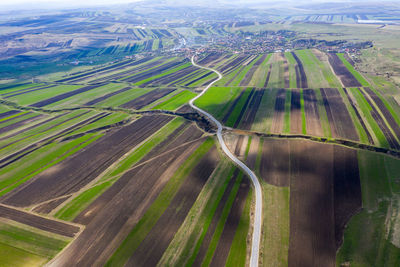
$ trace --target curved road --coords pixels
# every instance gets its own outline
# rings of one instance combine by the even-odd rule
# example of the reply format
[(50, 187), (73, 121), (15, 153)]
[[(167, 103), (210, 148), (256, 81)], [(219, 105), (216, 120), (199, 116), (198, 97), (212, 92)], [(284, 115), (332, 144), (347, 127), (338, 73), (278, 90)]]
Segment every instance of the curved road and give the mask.
[(246, 165), (230, 152), (225, 143), (222, 136), (222, 131), (223, 127), (221, 123), (210, 114), (207, 112), (195, 106), (193, 102), (203, 95), (213, 84), (222, 78), (221, 73), (214, 69), (198, 65), (194, 61), (194, 56), (192, 56), (191, 61), (193, 65), (197, 67), (215, 72), (218, 76), (218, 79), (212, 82), (198, 95), (192, 99), (191, 99), (189, 103), (191, 107), (201, 113), (207, 117), (216, 124), (218, 128), (217, 133), (218, 140), (225, 154), (243, 170), (250, 177), (255, 189), (255, 213), (253, 229), (252, 244), (250, 262), (250, 266), (254, 267), (258, 266), (259, 252), (260, 243), (261, 237), (262, 215), (262, 191), (261, 186), (257, 177)]

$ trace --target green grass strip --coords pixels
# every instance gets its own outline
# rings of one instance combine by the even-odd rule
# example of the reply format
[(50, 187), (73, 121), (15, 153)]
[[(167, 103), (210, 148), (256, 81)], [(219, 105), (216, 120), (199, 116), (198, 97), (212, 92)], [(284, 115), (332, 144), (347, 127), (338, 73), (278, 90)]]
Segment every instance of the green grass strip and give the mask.
[(184, 104), (188, 102), (188, 101), (196, 96), (196, 95), (197, 94), (187, 90), (185, 90), (172, 97), (166, 101), (157, 105), (153, 108), (151, 109), (166, 110), (175, 110)]
[(242, 89), (237, 87), (212, 87), (203, 94), (200, 98), (195, 101), (195, 105), (207, 111), (213, 115), (218, 119), (221, 120), (226, 112), (227, 112), (229, 107), (232, 102), (239, 94)]
[(345, 58), (343, 53), (337, 53), (338, 56), (346, 67), (354, 76), (364, 87), (369, 87), (370, 85), (360, 73), (354, 69), (354, 68)]
[(319, 89), (315, 89), (314, 91), (317, 99), (318, 109), (320, 117), (321, 125), (323, 130), (324, 136), (329, 137), (327, 138), (332, 138), (332, 135), (330, 126), (326, 111), (323, 101), (322, 95), (320, 90)]
[(182, 164), (165, 186), (160, 194), (126, 238), (107, 262), (106, 266), (123, 266), (128, 260), (157, 222), (164, 212), (168, 207), (181, 186), (191, 171), (214, 145), (213, 139), (209, 138)]
[(284, 119), (284, 127), (283, 132), (286, 133), (290, 133), (290, 121), (291, 103), (291, 92), (290, 90), (286, 90), (285, 110)]

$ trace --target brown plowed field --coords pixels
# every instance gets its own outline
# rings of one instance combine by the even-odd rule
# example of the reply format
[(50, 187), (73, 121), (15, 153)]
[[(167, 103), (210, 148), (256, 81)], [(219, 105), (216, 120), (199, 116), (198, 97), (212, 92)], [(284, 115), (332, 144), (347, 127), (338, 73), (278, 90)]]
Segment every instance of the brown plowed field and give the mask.
[(34, 212), (44, 214), (48, 214), (59, 205), (61, 204), (71, 196), (67, 196), (65, 197), (48, 202), (37, 206), (32, 210)]
[(288, 62), (283, 53), (282, 52), (281, 57), (283, 62), (284, 76), (284, 87), (286, 88), (290, 88), (290, 81), (289, 66)]
[(256, 114), (258, 110), (260, 104), (265, 91), (265, 89), (256, 89), (256, 90), (253, 97), (250, 102), (248, 107), (241, 121), (241, 126), (239, 127), (245, 130), (250, 130), (255, 119)]
[(290, 126), (291, 130), (290, 128), (291, 133), (299, 134), (302, 133), (302, 123), (301, 104), (300, 99), (301, 97), (300, 90), (296, 89), (292, 89), (291, 94), (291, 101)]
[(301, 88), (308, 88), (308, 83), (307, 78), (303, 65), (301, 61), (298, 57), (294, 52), (291, 52), (291, 53), (296, 61), (297, 62), (298, 70), (298, 72), (296, 68), (296, 76), (297, 86), (299, 86)]
[(260, 142), (260, 138), (256, 136), (252, 136), (252, 137), (248, 154), (246, 160), (246, 164), (250, 169), (254, 171), (255, 169), (256, 161), (258, 154), (259, 146)]
[(83, 266), (104, 265), (107, 260), (126, 237), (160, 193), (164, 186), (179, 167), (195, 150), (203, 141), (199, 141), (183, 146), (170, 153), (167, 153), (149, 162), (127, 172), (85, 210), (81, 214), (75, 221), (83, 221), (87, 224), (85, 229), (82, 233), (55, 261), (56, 266)]
[(343, 101), (338, 89), (334, 88), (321, 88), (320, 90), (322, 95), (328, 118), (331, 128), (333, 137), (339, 137), (352, 140), (359, 141), (358, 134), (346, 106)]
[(80, 228), (76, 226), (61, 222), (45, 218), (29, 213), (25, 212), (15, 209), (0, 205), (0, 217), (15, 221), (24, 224), (46, 231), (69, 237), (74, 237), (76, 233), (80, 232)]
[(314, 90), (310, 89), (303, 89), (304, 106), (306, 118), (306, 128), (307, 134), (318, 136), (322, 136), (323, 135), (323, 131), (321, 125), (319, 113), (318, 109), (318, 105), (316, 97)]
[[(358, 168), (357, 151), (339, 146), (321, 144), (303, 140), (289, 140), (290, 152), (290, 203), (290, 227), (289, 250), (289, 266), (335, 266), (336, 252), (342, 242), (344, 226), (349, 220), (361, 207), (361, 191)], [(287, 152), (276, 151), (281, 153), (287, 156)]]
[(6, 118), (6, 117), (20, 113), (22, 111), (14, 110), (9, 110), (11, 111), (7, 111), (0, 114), (0, 119)]
[(271, 132), (276, 133), (281, 133), (283, 129), (284, 120), (285, 106), (286, 93), (285, 89), (279, 89), (276, 96), (274, 112), (271, 128)]
[(130, 108), (138, 110), (167, 95), (176, 90), (174, 89), (160, 89), (158, 88), (147, 93), (124, 104), (121, 105), (121, 107), (126, 108)]
[(129, 90), (133, 88), (130, 87), (126, 87), (124, 88), (111, 93), (105, 95), (92, 100), (84, 104), (87, 105), (94, 105), (109, 98), (113, 96)]
[(213, 256), (210, 266), (214, 266), (217, 267), (221, 266), (225, 266), (228, 255), (238, 226), (243, 212), (246, 201), (250, 188), (250, 182), (246, 175), (244, 176), (227, 219), (224, 225), (224, 228)]
[(135, 251), (127, 263), (128, 266), (155, 266), (160, 259), (179, 228), (180, 227), (209, 177), (219, 162), (219, 157), (215, 147), (208, 152), (191, 172), (184, 182), (168, 207), (154, 226), (151, 231), (141, 243), (139, 247)]
[(290, 152), (289, 141), (284, 139), (265, 139), (263, 145), (261, 160), (260, 169), (261, 178), (266, 182), (273, 185), (282, 187), (289, 186), (290, 170)]
[[(208, 72), (193, 80), (192, 80), (185, 84), (185, 86), (189, 86), (194, 83), (212, 74), (213, 72), (210, 71)], [(206, 82), (209, 83), (209, 81)]]
[(340, 146), (334, 146), (334, 199), (335, 231), (336, 251), (342, 245), (344, 229), (351, 217), (360, 210), (362, 206), (361, 189), (359, 174), (357, 155), (357, 151), (348, 149)]
[(84, 149), (63, 161), (46, 170), (16, 189), (7, 194), (2, 198), (2, 202), (8, 204), (22, 207), (31, 205), (72, 193), (77, 191), (96, 177), (109, 166), (119, 158), (159, 129), (165, 124), (173, 118), (162, 115), (157, 116), (145, 116), (113, 133), (107, 135), (99, 139)]
[(103, 86), (105, 84), (99, 84), (95, 85), (91, 85), (80, 88), (72, 91), (55, 96), (48, 99), (46, 99), (30, 105), (30, 106), (35, 107), (43, 107), (50, 104), (57, 102), (66, 98), (72, 97), (72, 96), (92, 90), (99, 87)]
[(314, 266), (334, 267), (336, 251), (335, 240), (334, 206), (333, 199), (333, 168), (332, 164), (333, 160), (333, 155), (332, 146), (322, 146), (316, 143), (301, 141), (294, 141), (290, 143), (291, 149), (291, 158), (290, 162), (291, 166), (290, 195), (290, 231), (289, 246), (288, 267), (303, 266), (305, 267)]
[(346, 67), (337, 55), (333, 53), (329, 53), (327, 54), (328, 56), (329, 62), (333, 69), (335, 73), (340, 79), (345, 87), (359, 87), (363, 86), (360, 83), (354, 76)]

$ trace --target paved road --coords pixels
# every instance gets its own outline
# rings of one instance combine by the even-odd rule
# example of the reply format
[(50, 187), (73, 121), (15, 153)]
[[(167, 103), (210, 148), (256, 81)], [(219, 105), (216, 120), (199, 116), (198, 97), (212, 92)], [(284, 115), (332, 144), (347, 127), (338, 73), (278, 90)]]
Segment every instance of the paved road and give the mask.
[(217, 133), (218, 140), (223, 150), (228, 157), (233, 161), (250, 177), (255, 189), (255, 213), (253, 229), (252, 244), (250, 262), (250, 266), (254, 267), (258, 266), (259, 256), (259, 250), (261, 237), (262, 215), (262, 193), (261, 186), (258, 179), (254, 173), (241, 161), (237, 157), (233, 155), (227, 147), (222, 136), (222, 131), (223, 127), (221, 123), (210, 114), (203, 110), (197, 107), (193, 104), (195, 100), (202, 96), (213, 84), (222, 78), (222, 75), (218, 71), (211, 68), (205, 67), (198, 65), (194, 62), (194, 55), (191, 60), (193, 65), (197, 67), (215, 72), (218, 76), (218, 79), (210, 83), (199, 95), (192, 99), (189, 103), (191, 107), (208, 117), (212, 121), (216, 124), (218, 128)]

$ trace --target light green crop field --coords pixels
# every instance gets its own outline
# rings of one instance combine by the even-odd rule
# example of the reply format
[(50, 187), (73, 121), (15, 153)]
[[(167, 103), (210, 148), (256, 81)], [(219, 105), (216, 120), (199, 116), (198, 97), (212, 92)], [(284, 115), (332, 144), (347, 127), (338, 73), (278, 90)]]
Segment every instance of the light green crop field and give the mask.
[(289, 72), (290, 88), (298, 88), (299, 86), (298, 84), (297, 86), (296, 77), (295, 66), (297, 63), (294, 58), (292, 54), (289, 52), (285, 52), (285, 57), (287, 60), (289, 64)]
[(204, 95), (195, 101), (195, 105), (196, 105), (214, 115), (217, 119), (221, 119), (227, 111), (227, 109), (231, 103), (240, 93), (241, 89), (237, 87), (211, 87)]
[(175, 110), (180, 107), (186, 103), (188, 103), (188, 101), (196, 96), (196, 94), (190, 91), (186, 90), (185, 90), (167, 100), (159, 104), (152, 108), (152, 109), (169, 110)]
[(0, 252), (1, 266), (42, 266), (52, 258), (68, 244), (71, 239), (65, 237), (50, 233), (25, 225), (5, 219), (0, 219)]
[(398, 207), (400, 190), (399, 181), (400, 164), (399, 160), (365, 151), (358, 151), (362, 196), (363, 210), (351, 219), (344, 233), (344, 242), (337, 255), (337, 266), (345, 262), (351, 262), (351, 266), (399, 266), (400, 262), (399, 235)]
[(59, 85), (59, 86), (47, 88), (42, 90), (35, 91), (20, 95), (8, 98), (8, 99), (17, 103), (21, 105), (29, 105), (40, 101), (49, 98), (53, 97), (57, 95), (72, 91), (79, 88), (84, 86), (74, 85)]

